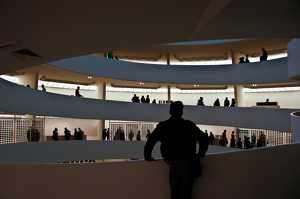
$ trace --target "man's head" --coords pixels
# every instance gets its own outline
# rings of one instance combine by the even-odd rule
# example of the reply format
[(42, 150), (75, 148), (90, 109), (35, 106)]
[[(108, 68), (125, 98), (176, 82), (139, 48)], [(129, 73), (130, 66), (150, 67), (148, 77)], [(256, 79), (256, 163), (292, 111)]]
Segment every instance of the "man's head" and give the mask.
[(183, 107), (184, 107), (182, 102), (180, 101), (176, 101), (172, 103), (171, 102), (170, 109), (169, 113), (173, 116), (182, 116), (183, 112)]

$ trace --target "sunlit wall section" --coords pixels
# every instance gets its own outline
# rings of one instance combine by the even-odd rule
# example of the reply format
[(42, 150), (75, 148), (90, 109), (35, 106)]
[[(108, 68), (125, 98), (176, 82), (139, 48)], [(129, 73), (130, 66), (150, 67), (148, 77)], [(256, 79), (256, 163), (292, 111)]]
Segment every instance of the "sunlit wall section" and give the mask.
[[(170, 61), (170, 65), (228, 65), (232, 64), (232, 60), (233, 59), (229, 58), (225, 60), (212, 60), (194, 61)], [(152, 64), (154, 64), (167, 65), (166, 61), (159, 61), (161, 60), (155, 61), (136, 60), (132, 60), (122, 59), (124, 61), (139, 63)], [(288, 55), (286, 51), (285, 53), (283, 53), (273, 54), (268, 56), (268, 60), (272, 60), (287, 57)], [(256, 62), (260, 62), (260, 57), (258, 56), (254, 57), (249, 57), (249, 59), (250, 63)]]
[[(279, 53), (281, 54), (276, 54), (270, 55), (268, 56), (268, 60), (272, 60), (286, 57), (289, 55), (286, 53)], [(249, 61), (252, 63), (253, 62), (260, 62), (260, 58), (259, 56), (257, 57), (249, 57)]]

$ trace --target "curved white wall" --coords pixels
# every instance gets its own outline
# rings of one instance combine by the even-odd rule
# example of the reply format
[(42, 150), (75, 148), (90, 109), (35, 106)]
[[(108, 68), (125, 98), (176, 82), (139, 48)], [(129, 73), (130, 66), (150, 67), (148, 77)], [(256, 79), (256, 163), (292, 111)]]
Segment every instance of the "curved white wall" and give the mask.
[[(0, 163), (20, 163), (24, 164), (47, 163), (55, 163), (71, 161), (84, 160), (118, 159), (144, 159), (144, 153), (143, 153), (145, 141), (99, 141), (72, 140), (68, 141), (35, 142), (27, 143), (21, 143), (0, 145), (0, 149), (3, 153), (0, 153)], [(241, 150), (239, 149), (227, 147), (221, 147), (210, 145), (207, 154)], [(162, 158), (160, 152), (160, 142), (158, 142), (153, 150), (152, 156), (156, 158)]]
[[(0, 81), (0, 93), (6, 93), (1, 97), (0, 110), (3, 111), (17, 113), (24, 113), (34, 115), (40, 115), (88, 119), (122, 120), (131, 121), (147, 121), (158, 122), (169, 118), (169, 105), (159, 104), (152, 104), (112, 101), (108, 100), (92, 99), (61, 95), (41, 91), (14, 84), (2, 79)], [(184, 118), (191, 120), (198, 124), (215, 125), (253, 128), (274, 130), (290, 132), (290, 113), (298, 109), (269, 109), (263, 108), (241, 107), (187, 106), (184, 107)]]
[(293, 112), (295, 113), (291, 113), (291, 125), (292, 139), (293, 143), (295, 143), (300, 142), (300, 112)]
[(294, 39), (288, 44), (287, 48), (288, 52), (288, 74), (291, 79), (295, 79), (299, 80), (300, 78), (300, 58), (299, 54), (300, 50), (300, 39)]
[[(134, 161), (124, 162), (102, 163), (62, 164), (27, 164), (21, 163), (0, 163), (1, 177), (0, 185), (1, 189), (1, 198), (35, 199), (88, 198), (101, 198), (118, 199), (123, 198), (142, 199), (162, 199), (169, 198), (170, 194), (168, 179), (168, 166), (163, 160), (150, 162), (146, 161)], [(223, 199), (240, 198), (250, 199), (254, 197), (259, 198), (300, 198), (298, 186), (300, 182), (300, 176), (299, 171), (300, 163), (299, 156), (300, 144), (293, 144), (280, 146), (209, 155), (206, 156), (203, 168), (203, 177), (195, 179), (192, 197), (204, 199), (219, 198), (221, 194)], [(75, 148), (62, 152), (67, 154), (72, 150), (76, 152), (80, 150)], [(26, 154), (26, 156), (35, 156), (34, 150), (29, 150), (30, 154)], [(5, 154), (8, 150), (1, 150), (1, 154)], [(88, 149), (92, 153), (94, 148)], [(33, 145), (31, 142), (26, 145)], [(47, 156), (51, 151), (46, 152)], [(86, 154), (86, 157), (93, 157)]]
[(269, 61), (252, 63), (225, 65), (208, 66), (172, 65), (160, 65), (137, 63), (123, 61), (105, 58), (100, 56), (92, 55), (87, 55), (49, 63), (51, 65), (56, 67), (74, 72), (95, 76), (132, 81), (163, 83), (197, 84), (228, 85), (243, 84), (285, 82), (293, 81), (288, 78), (287, 58), (283, 58)]

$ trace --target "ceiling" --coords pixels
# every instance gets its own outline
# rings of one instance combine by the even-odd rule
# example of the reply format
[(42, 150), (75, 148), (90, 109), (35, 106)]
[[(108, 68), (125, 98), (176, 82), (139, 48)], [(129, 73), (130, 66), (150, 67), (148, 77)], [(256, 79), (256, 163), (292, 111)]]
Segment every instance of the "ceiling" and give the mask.
[[(271, 39), (282, 38), (295, 38), (300, 37), (300, 29), (299, 25), (300, 17), (300, 1), (296, 0), (267, 0), (263, 1), (257, 0), (248, 1), (232, 0), (204, 0), (200, 1), (188, 0), (184, 2), (177, 0), (171, 2), (165, 1), (149, 1), (131, 0), (130, 2), (118, 0), (112, 1), (75, 1), (67, 0), (63, 1), (17, 0), (1, 0), (0, 5), (0, 25), (1, 29), (0, 40), (0, 74), (26, 69), (25, 71), (37, 73), (56, 79), (88, 81), (84, 75), (72, 73), (56, 69), (43, 65), (50, 62), (77, 56), (110, 51), (123, 52), (187, 53), (191, 54), (196, 52), (207, 53), (207, 51), (222, 52), (232, 49), (240, 51), (248, 50), (253, 51), (259, 50), (263, 46), (271, 49), (286, 45), (289, 39), (284, 39), (276, 41)], [(240, 38), (248, 38), (253, 40), (236, 42), (226, 45), (212, 44), (212, 46), (176, 47), (163, 46), (158, 44), (215, 39), (238, 39)], [(41, 59), (26, 62), (13, 55), (12, 52), (27, 48), (41, 57)], [(94, 76), (92, 81), (121, 82), (121, 80), (109, 80)], [(4, 46), (12, 41), (18, 41), (11, 45)], [(255, 38), (267, 38), (260, 40)]]

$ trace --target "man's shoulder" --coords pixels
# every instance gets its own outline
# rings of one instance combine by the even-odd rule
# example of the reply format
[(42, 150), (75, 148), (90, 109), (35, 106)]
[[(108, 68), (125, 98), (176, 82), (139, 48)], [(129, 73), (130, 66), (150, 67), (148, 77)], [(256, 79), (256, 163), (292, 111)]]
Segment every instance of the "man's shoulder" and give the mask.
[(185, 120), (186, 123), (190, 125), (196, 125), (193, 121), (189, 120)]
[(178, 118), (174, 119), (170, 118), (167, 120), (163, 121), (158, 124), (160, 126), (167, 126), (173, 124), (178, 124), (180, 123), (185, 126), (196, 126), (196, 125), (193, 121), (182, 119), (184, 118)]

